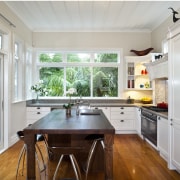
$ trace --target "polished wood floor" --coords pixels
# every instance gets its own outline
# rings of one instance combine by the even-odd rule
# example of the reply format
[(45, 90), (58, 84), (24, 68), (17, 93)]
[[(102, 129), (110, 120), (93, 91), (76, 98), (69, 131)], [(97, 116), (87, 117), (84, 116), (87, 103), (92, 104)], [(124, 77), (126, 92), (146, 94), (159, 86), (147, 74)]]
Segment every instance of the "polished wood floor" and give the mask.
[[(159, 156), (158, 152), (153, 149), (149, 144), (141, 139), (136, 135), (115, 135), (114, 152), (114, 163), (113, 170), (114, 180), (152, 180), (150, 179), (157, 180), (180, 180), (180, 174), (175, 171), (169, 170), (165, 161)], [(0, 180), (16, 180), (16, 167), (20, 150), (22, 146), (22, 142), (18, 142), (13, 146), (7, 150), (7, 151), (0, 155)], [(47, 168), (46, 175), (45, 179), (45, 173), (41, 174), (41, 180), (51, 180), (54, 172), (54, 169), (56, 165), (51, 162), (47, 164), (47, 156), (46, 158)], [(71, 169), (68, 162), (64, 161), (63, 168), (59, 171), (61, 175), (71, 175), (73, 171)], [(94, 173), (89, 176), (88, 180), (104, 180), (104, 173)], [(27, 178), (19, 173), (18, 176), (18, 180), (24, 180)], [(40, 146), (43, 150), (46, 157), (45, 147), (44, 149), (44, 144), (40, 144)], [(37, 179), (40, 179), (40, 178), (37, 174)], [(84, 178), (83, 173), (81, 178)]]

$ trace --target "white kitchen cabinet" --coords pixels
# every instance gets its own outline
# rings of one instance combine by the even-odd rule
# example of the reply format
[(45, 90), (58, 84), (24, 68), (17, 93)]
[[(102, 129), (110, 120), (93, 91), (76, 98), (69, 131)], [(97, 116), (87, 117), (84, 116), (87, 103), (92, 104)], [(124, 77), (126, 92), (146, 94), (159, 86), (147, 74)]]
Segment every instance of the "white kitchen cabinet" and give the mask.
[(179, 71), (180, 63), (180, 22), (178, 22), (172, 26), (169, 30), (168, 37), (168, 48), (169, 50), (168, 55), (169, 79), (169, 84), (168, 89), (169, 95), (168, 93), (169, 112), (168, 110), (169, 116), (169, 122), (170, 142), (170, 151), (169, 164), (169, 168), (174, 169), (174, 168), (180, 171), (180, 142), (179, 144), (180, 136), (180, 112), (179, 108), (180, 104), (180, 98), (179, 94), (180, 90), (180, 69)]
[(51, 111), (51, 108), (49, 107), (27, 107), (26, 110), (26, 117), (27, 125), (31, 124), (35, 122), (46, 115)]
[(150, 80), (156, 79), (159, 78), (168, 78), (168, 59), (165, 55), (165, 57), (159, 60), (153, 61), (155, 62), (147, 63), (146, 66), (149, 73), (150, 71), (149, 76)]
[(157, 147), (160, 153), (161, 157), (163, 157), (167, 162), (168, 158), (168, 119), (158, 116), (157, 119)]
[(93, 107), (93, 109), (101, 109), (106, 116), (109, 121), (110, 121), (110, 107)]
[(127, 56), (125, 57), (126, 61), (126, 76), (125, 89), (128, 90), (152, 90), (150, 78), (149, 80), (149, 73), (148, 73), (146, 68), (144, 65), (145, 62), (149, 62), (151, 60), (151, 56), (149, 55), (145, 56), (143, 56), (139, 57), (135, 56)]
[(135, 111), (135, 107), (111, 107), (111, 123), (114, 127), (116, 131), (116, 133), (130, 133), (135, 132), (135, 118), (136, 120)]
[(136, 107), (135, 109), (136, 113), (135, 129), (136, 129), (138, 135), (142, 138), (144, 137), (141, 135), (141, 108), (140, 107)]
[(172, 163), (180, 173), (180, 124), (172, 124), (171, 130), (172, 132), (172, 146), (171, 151), (172, 149), (172, 155), (171, 160), (172, 158)]

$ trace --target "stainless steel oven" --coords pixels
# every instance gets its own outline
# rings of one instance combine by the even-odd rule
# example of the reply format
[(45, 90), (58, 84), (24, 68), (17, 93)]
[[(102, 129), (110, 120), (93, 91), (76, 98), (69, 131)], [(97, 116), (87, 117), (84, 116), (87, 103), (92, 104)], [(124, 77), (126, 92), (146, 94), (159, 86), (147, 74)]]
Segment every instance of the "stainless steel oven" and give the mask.
[(168, 109), (160, 108), (156, 106), (144, 106), (143, 108), (142, 106), (141, 113), (141, 134), (142, 134), (144, 138), (148, 139), (150, 142), (156, 146), (157, 146), (157, 113), (155, 112), (164, 112), (168, 111)]
[(141, 112), (141, 134), (156, 146), (157, 146), (157, 115), (153, 113), (148, 111), (149, 110), (142, 109)]

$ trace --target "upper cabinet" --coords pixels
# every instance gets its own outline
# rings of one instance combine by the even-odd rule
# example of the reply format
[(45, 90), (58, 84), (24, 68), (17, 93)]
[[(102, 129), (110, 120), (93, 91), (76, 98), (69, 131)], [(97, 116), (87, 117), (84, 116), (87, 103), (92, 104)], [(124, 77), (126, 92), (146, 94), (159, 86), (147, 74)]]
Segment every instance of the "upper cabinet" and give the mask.
[(151, 58), (150, 54), (145, 56), (127, 56), (125, 57), (126, 63), (126, 77), (125, 88), (128, 90), (152, 90), (151, 83), (149, 76), (149, 73), (144, 63), (150, 62)]
[[(158, 59), (151, 62), (145, 64), (146, 67), (149, 73), (149, 76), (150, 80), (161, 78), (167, 78), (168, 80), (168, 54), (163, 54), (165, 55), (160, 55), (162, 56)], [(152, 61), (154, 58), (154, 56), (157, 56), (155, 54), (151, 54), (152, 56)]]

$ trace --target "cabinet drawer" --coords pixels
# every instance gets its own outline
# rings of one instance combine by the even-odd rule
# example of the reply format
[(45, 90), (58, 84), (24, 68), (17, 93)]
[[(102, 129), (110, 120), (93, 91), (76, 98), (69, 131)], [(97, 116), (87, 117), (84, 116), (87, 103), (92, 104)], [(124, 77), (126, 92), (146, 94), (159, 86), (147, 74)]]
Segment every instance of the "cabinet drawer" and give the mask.
[(135, 117), (135, 116), (134, 112), (111, 112), (111, 120), (116, 119), (120, 119), (118, 120), (125, 119), (134, 119)]
[(32, 112), (34, 111), (30, 112), (28, 111), (26, 115), (27, 119), (39, 119), (48, 114), (50, 112)]
[(134, 112), (134, 107), (112, 107), (111, 110), (111, 112), (115, 112), (113, 111), (118, 112)]
[(51, 108), (50, 110), (50, 107), (28, 107), (26, 108), (27, 112), (31, 111), (29, 112), (33, 111), (37, 112), (41, 112), (45, 111), (50, 112)]
[(116, 130), (134, 130), (135, 128), (134, 124), (134, 120), (112, 120), (111, 123), (114, 127)]

